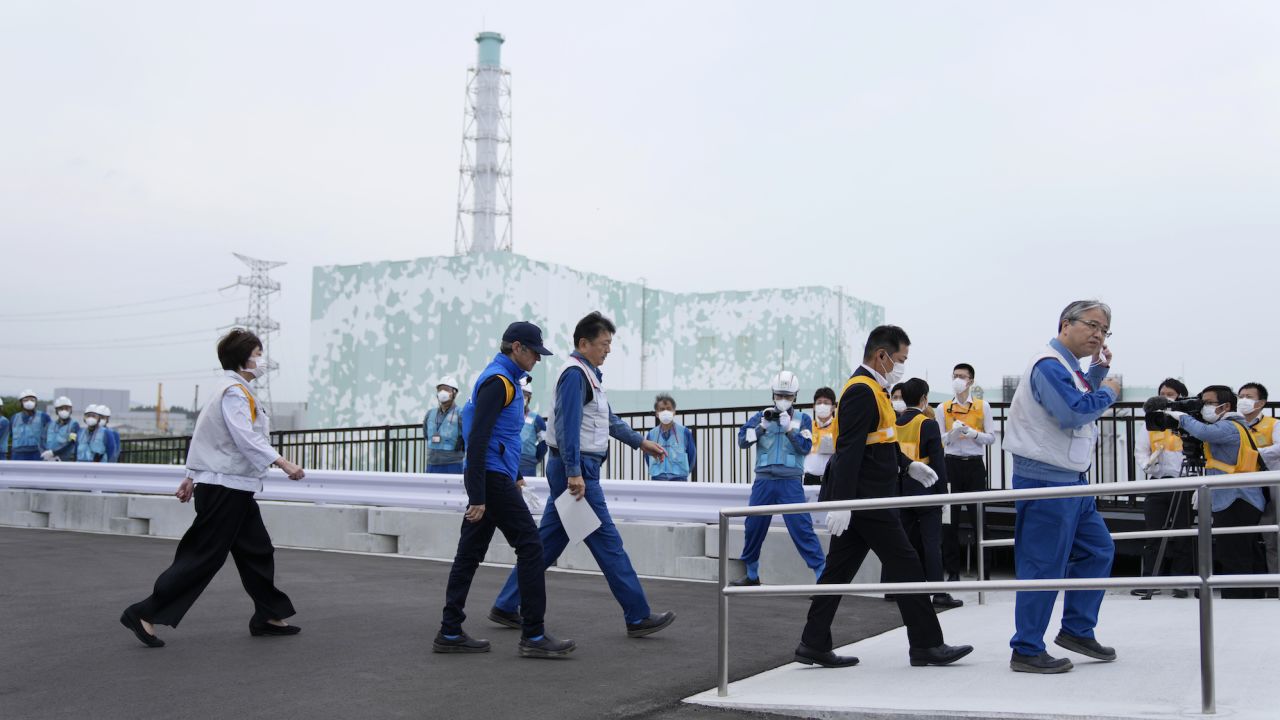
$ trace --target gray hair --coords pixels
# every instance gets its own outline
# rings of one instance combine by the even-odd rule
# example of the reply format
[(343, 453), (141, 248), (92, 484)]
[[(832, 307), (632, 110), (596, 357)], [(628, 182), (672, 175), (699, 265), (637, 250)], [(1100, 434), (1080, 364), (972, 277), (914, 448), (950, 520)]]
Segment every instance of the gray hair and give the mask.
[(654, 409), (657, 410), (658, 405), (663, 402), (669, 402), (671, 405), (673, 410), (677, 408), (676, 401), (669, 393), (660, 393), (655, 396), (654, 405)]
[(499, 350), (501, 354), (509, 355), (513, 353), (514, 347), (512, 342), (506, 341), (501, 341)]
[(1109, 305), (1097, 300), (1078, 300), (1072, 302), (1066, 306), (1060, 315), (1058, 327), (1058, 331), (1061, 331), (1064, 322), (1070, 322), (1080, 320), (1084, 313), (1096, 309), (1101, 310), (1106, 316), (1108, 323), (1111, 323), (1112, 313)]

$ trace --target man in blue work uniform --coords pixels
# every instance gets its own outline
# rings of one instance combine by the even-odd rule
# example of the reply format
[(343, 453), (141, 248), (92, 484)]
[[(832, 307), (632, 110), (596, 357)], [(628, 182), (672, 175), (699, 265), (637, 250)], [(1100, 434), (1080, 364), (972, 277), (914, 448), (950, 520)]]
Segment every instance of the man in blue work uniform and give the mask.
[(499, 353), (476, 380), (471, 397), (462, 413), (463, 431), (468, 441), (464, 483), (468, 498), (457, 553), (449, 574), (442, 625), (432, 644), (434, 653), (467, 653), (488, 652), (489, 641), (472, 638), (462, 630), (465, 603), (476, 569), (485, 556), (496, 528), (501, 531), (518, 556), (515, 572), (521, 579), (521, 614), (516, 616), (516, 626), (523, 630), (518, 647), (521, 657), (549, 658), (565, 656), (576, 648), (574, 641), (554, 639), (544, 631), (545, 596), (543, 554), (537, 530), (521, 492), (523, 480), (519, 473), (521, 432), (524, 407), (518, 386), (543, 356), (553, 354), (543, 346), (541, 329), (529, 322), (513, 322), (504, 333)]
[(662, 393), (655, 397), (654, 409), (659, 425), (649, 431), (647, 439), (656, 443), (664, 449), (666, 455), (664, 459), (648, 458), (649, 479), (659, 481), (674, 481), (685, 482), (696, 467), (696, 448), (691, 430), (674, 420), (676, 405), (675, 400), (670, 394)]
[[(755, 506), (805, 502), (803, 483), (805, 459), (812, 449), (812, 420), (808, 415), (792, 408), (799, 389), (799, 380), (793, 372), (784, 370), (775, 375), (771, 382), (773, 406), (752, 415), (738, 431), (738, 447), (744, 449), (757, 444), (754, 481), (748, 505)], [(821, 577), (825, 563), (822, 548), (814, 530), (810, 513), (783, 515), (784, 523), (797, 550), (816, 577)], [(741, 559), (746, 565), (746, 576), (729, 584), (736, 586), (759, 586), (759, 558), (773, 516), (765, 516), (748, 516), (744, 521), (745, 538)]]
[(11, 425), (8, 418), (0, 414), (0, 460), (7, 460), (9, 455), (10, 429)]
[(91, 404), (86, 409), (84, 416), (84, 427), (77, 437), (76, 448), (76, 462), (109, 462), (106, 428), (101, 425), (101, 418), (98, 412), (99, 408), (96, 404)]
[(119, 433), (110, 427), (111, 415), (111, 408), (104, 404), (98, 406), (99, 413), (101, 417), (101, 425), (105, 434), (107, 453), (106, 462), (113, 463), (117, 463), (121, 454), (122, 448)]
[(531, 380), (523, 384), (523, 393), (525, 417), (524, 425), (521, 431), (521, 445), (522, 449), (520, 471), (522, 477), (533, 477), (538, 475), (538, 467), (544, 459), (547, 452), (547, 446), (544, 439), (547, 426), (546, 419), (531, 409), (532, 392)]
[[(1110, 335), (1111, 309), (1098, 301), (1076, 301), (1068, 305), (1059, 316), (1058, 336), (1032, 358), (1015, 392), (1006, 426), (1004, 448), (1013, 454), (1013, 488), (1018, 489), (1085, 485), (1097, 442), (1096, 420), (1120, 397), (1120, 385), (1107, 377), (1112, 355), (1105, 342)], [(1115, 546), (1093, 496), (1015, 502), (1015, 570), (1017, 579), (1101, 578), (1110, 576)], [(1057, 591), (1017, 592), (1015, 606), (1016, 631), (1010, 643), (1012, 671), (1047, 674), (1067, 672), (1074, 666), (1068, 658), (1054, 658), (1046, 652), (1044, 638), (1056, 599)], [(1100, 645), (1094, 635), (1104, 590), (1076, 590), (1065, 592), (1062, 627), (1054, 642), (1062, 648), (1105, 662), (1116, 659), (1115, 649)], [(1081, 369), (1077, 358), (1092, 357), (1087, 376)]]
[(455, 402), (458, 389), (458, 382), (452, 376), (444, 376), (437, 384), (436, 398), (438, 402), (438, 407), (429, 409), (424, 418), (424, 434), (427, 450), (426, 473), (463, 474), (464, 436), (462, 431), (461, 416)]
[[(554, 502), (566, 490), (579, 502), (585, 498), (602, 525), (584, 539), (617, 601), (622, 606), (628, 637), (643, 637), (668, 627), (676, 617), (673, 612), (652, 614), (640, 582), (623, 545), (622, 539), (609, 513), (600, 481), (600, 469), (607, 455), (609, 438), (613, 437), (652, 456), (664, 457), (663, 448), (641, 436), (610, 411), (599, 368), (610, 352), (615, 325), (597, 311), (579, 321), (574, 332), (575, 349), (556, 383), (555, 399), (546, 439), (550, 452), (546, 472), (550, 495), (540, 526), (544, 567), (552, 566), (569, 543)], [(526, 579), (513, 571), (491, 610), (489, 620), (508, 627), (518, 627), (517, 602), (523, 612), (523, 598), (516, 598)]]
[(25, 390), (20, 398), (21, 410), (13, 415), (11, 422), (12, 452), (11, 456), (13, 460), (41, 460), (43, 452), (47, 449), (47, 430), (52, 418), (45, 412), (37, 410), (37, 396), (33, 390)]
[(79, 424), (72, 416), (72, 401), (65, 396), (60, 396), (55, 402), (56, 417), (48, 426), (46, 438), (46, 448), (42, 454), (42, 458), (48, 461), (72, 461), (76, 460), (77, 438), (80, 428)]

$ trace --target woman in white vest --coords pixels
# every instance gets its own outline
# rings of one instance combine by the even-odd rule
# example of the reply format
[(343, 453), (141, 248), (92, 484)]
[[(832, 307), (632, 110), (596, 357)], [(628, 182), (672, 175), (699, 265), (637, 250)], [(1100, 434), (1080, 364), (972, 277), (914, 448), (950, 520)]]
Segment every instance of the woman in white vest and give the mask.
[(188, 475), (175, 494), (182, 503), (195, 498), (196, 519), (179, 543), (172, 565), (159, 576), (149, 597), (124, 609), (120, 622), (148, 647), (162, 647), (165, 643), (155, 635), (154, 624), (175, 627), (224, 563), (229, 552), (233, 557), (243, 585), (254, 602), (255, 611), (248, 624), (252, 636), (297, 634), (300, 629), (283, 621), (296, 613), (288, 597), (274, 586), (274, 548), (253, 495), (262, 489), (262, 479), (273, 465), (282, 469), (292, 481), (304, 478), (303, 468), (281, 457), (270, 444), (269, 418), (248, 383), (265, 375), (268, 366), (259, 337), (243, 329), (234, 329), (220, 340), (216, 350), (225, 375), (198, 416), (188, 452), (186, 467)]

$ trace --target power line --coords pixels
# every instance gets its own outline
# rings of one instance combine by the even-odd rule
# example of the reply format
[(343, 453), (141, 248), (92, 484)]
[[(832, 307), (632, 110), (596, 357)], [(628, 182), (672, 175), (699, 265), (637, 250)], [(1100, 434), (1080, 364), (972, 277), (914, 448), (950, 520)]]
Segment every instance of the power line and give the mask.
[(54, 376), (33, 376), (0, 374), (0, 378), (23, 380), (52, 380), (56, 381), (69, 379), (82, 380), (148, 380), (181, 379), (193, 379), (199, 377), (214, 377), (221, 371), (221, 367), (217, 369), (191, 370), (168, 372), (154, 372), (139, 374), (113, 375), (85, 375), (65, 374)]
[(221, 294), (222, 290), (218, 289), (211, 289), (198, 292), (185, 294), (150, 300), (73, 310), (43, 311), (31, 313), (0, 314), (0, 320), (35, 319), (49, 316), (70, 315), (89, 313), (95, 313), (105, 310), (133, 307), (196, 297), (212, 294)]
[(80, 322), (94, 320), (102, 320), (144, 316), (168, 313), (200, 308), (217, 306), (241, 302), (234, 298), (214, 302), (165, 308), (143, 312), (114, 314), (68, 318), (41, 318), (15, 319), (0, 317), (0, 322)]
[(208, 344), (212, 342), (209, 337), (192, 339), (149, 343), (106, 344), (59, 344), (51, 345), (25, 344), (20, 346), (0, 347), (0, 351), (13, 351), (17, 352), (38, 351), (59, 351), (92, 349), (105, 350), (130, 350), (138, 348), (170, 347), (174, 346), (198, 344)]

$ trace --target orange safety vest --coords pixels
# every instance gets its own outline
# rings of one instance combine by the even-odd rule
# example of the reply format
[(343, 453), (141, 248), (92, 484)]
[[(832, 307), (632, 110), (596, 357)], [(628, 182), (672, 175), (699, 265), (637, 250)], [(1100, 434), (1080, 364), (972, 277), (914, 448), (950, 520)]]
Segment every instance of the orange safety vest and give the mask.
[(921, 456), (920, 449), (920, 438), (921, 428), (927, 417), (921, 412), (906, 423), (896, 425), (898, 443), (903, 453), (913, 461), (928, 464), (930, 458)]
[[(849, 379), (841, 390), (841, 398), (853, 384), (861, 384), (867, 386), (872, 392), (879, 411), (879, 418), (876, 431), (869, 433), (866, 440), (867, 445), (896, 442), (896, 416), (889, 396), (881, 386), (872, 378), (865, 376), (854, 376)], [(838, 422), (833, 420), (832, 427), (838, 436)]]
[(1234, 465), (1214, 458), (1208, 443), (1203, 444), (1206, 459), (1205, 467), (1220, 470), (1228, 474), (1252, 472), (1257, 471), (1259, 455), (1251, 446), (1249, 439), (1249, 432), (1243, 424), (1228, 420), (1235, 426), (1240, 436), (1240, 448)]
[(1172, 430), (1166, 430), (1162, 431), (1149, 431), (1150, 447), (1153, 454), (1161, 450), (1173, 453), (1180, 453), (1183, 449), (1182, 439)]
[(971, 398), (967, 405), (960, 405), (954, 402), (954, 398), (942, 403), (942, 407), (944, 419), (944, 432), (950, 432), (955, 421), (959, 420), (969, 427), (980, 432), (984, 432), (985, 407), (982, 400)]
[(1250, 431), (1254, 437), (1255, 443), (1259, 448), (1271, 446), (1272, 442), (1274, 430), (1277, 420), (1275, 417), (1260, 417), (1257, 423), (1252, 427)]
[(812, 446), (810, 454), (818, 454), (822, 439), (829, 436), (831, 439), (831, 446), (834, 450), (835, 443), (837, 436), (838, 426), (835, 420), (835, 414), (833, 413), (830, 423), (825, 427), (819, 427), (816, 416), (811, 429), (812, 437)]

